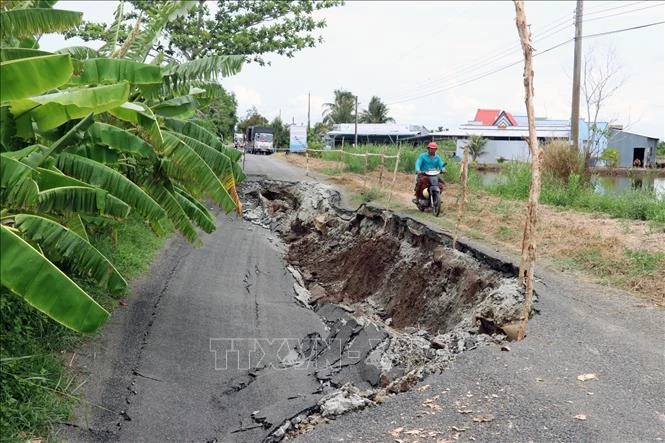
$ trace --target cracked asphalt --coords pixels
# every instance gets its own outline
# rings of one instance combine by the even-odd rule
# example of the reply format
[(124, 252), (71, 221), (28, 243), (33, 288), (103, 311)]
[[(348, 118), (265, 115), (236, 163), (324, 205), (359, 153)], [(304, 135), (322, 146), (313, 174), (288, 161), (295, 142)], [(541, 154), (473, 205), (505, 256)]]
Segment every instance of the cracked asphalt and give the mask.
[[(204, 247), (195, 249), (180, 238), (171, 239), (147, 274), (134, 283), (127, 308), (118, 308), (102, 333), (77, 353), (77, 366), (89, 375), (80, 392), (84, 401), (69, 425), (62, 426), (54, 437), (68, 441), (191, 441), (260, 442), (281, 420), (310, 406), (319, 398), (317, 381), (301, 369), (274, 367), (279, 339), (297, 340), (315, 332), (325, 337), (325, 326), (318, 315), (293, 301), (293, 277), (286, 269), (279, 243), (272, 233), (230, 215), (218, 214), (218, 230), (204, 237)], [(537, 272), (540, 314), (530, 321), (526, 341), (510, 344), (507, 353), (496, 346), (484, 346), (459, 356), (452, 368), (439, 375), (431, 376), (407, 393), (388, 397), (382, 405), (342, 416), (297, 438), (303, 441), (568, 441), (659, 441), (665, 438), (665, 311), (646, 306), (624, 294), (581, 283), (563, 275)], [(303, 172), (269, 157), (247, 156), (249, 180), (265, 177), (298, 181), (310, 180)], [(577, 375), (595, 373), (598, 379), (580, 382)], [(265, 352), (248, 354), (258, 345)]]

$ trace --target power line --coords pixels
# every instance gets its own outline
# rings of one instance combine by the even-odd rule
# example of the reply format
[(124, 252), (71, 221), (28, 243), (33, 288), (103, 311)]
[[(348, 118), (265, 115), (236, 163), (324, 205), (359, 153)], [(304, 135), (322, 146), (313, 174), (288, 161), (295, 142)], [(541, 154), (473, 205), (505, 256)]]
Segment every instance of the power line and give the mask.
[[(388, 103), (388, 105), (392, 105), (409, 101), (415, 100), (440, 93), (481, 79), (502, 71), (523, 62), (523, 60), (518, 60), (516, 61), (484, 74), (453, 85), (425, 93), (409, 98)], [(615, 30), (582, 36), (582, 39), (591, 38), (645, 28), (658, 25), (665, 23), (665, 21), (660, 21), (643, 25)], [(567, 44), (575, 40), (571, 38), (547, 49), (534, 54), (534, 57), (544, 54)]]
[[(447, 82), (456, 78), (473, 74), (479, 70), (507, 57), (512, 54), (521, 52), (521, 45), (516, 45), (501, 52), (486, 56), (480, 56), (481, 61), (464, 66), (422, 83), (402, 90), (396, 98), (394, 102), (398, 104), (414, 94), (419, 94), (419, 91), (424, 91), (442, 86)], [(545, 27), (540, 33), (534, 35), (533, 45), (536, 45), (542, 41), (572, 27), (574, 23), (574, 17), (572, 23), (564, 24), (570, 16), (562, 16), (562, 18)], [(582, 21), (584, 22), (608, 18), (613, 16), (627, 14), (645, 9), (661, 6), (665, 3), (658, 3), (644, 7), (588, 19)], [(639, 1), (628, 4), (597, 10), (587, 14), (587, 16), (629, 7), (644, 3), (646, 1)]]
[[(408, 88), (403, 91), (402, 95), (408, 95), (413, 91), (434, 86), (452, 78), (476, 71), (480, 68), (496, 61), (500, 60), (513, 53), (521, 51), (520, 45), (514, 45), (498, 53), (494, 51), (480, 57), (482, 61), (463, 66), (454, 71), (446, 73), (438, 77)], [(572, 16), (568, 14), (551, 23), (534, 35), (534, 39), (541, 40), (550, 37), (572, 26), (573, 25)]]
[[(587, 16), (594, 15), (608, 11), (613, 10), (625, 8), (637, 5), (646, 2), (646, 0), (637, 1), (630, 3), (599, 10), (596, 8), (587, 8), (582, 12), (582, 17)], [(614, 4), (617, 2), (609, 2), (609, 4)]]
[(603, 16), (599, 17), (594, 17), (589, 19), (585, 19), (584, 22), (588, 22), (607, 18), (620, 15), (623, 15), (643, 10), (661, 6), (662, 7), (665, 3), (656, 3), (645, 7), (634, 9), (627, 11), (623, 11)]
[[(521, 46), (517, 45), (506, 49), (489, 57), (480, 57), (481, 61), (464, 66), (454, 71), (448, 72), (438, 77), (407, 89), (402, 92), (402, 96), (407, 96), (420, 89), (425, 89), (433, 87), (452, 79), (463, 75), (467, 75), (486, 67), (487, 65), (503, 59), (514, 53), (521, 52)], [(559, 24), (559, 29), (550, 27), (550, 32), (538, 35), (537, 40), (541, 41), (559, 33), (571, 27), (573, 24), (566, 24), (562, 28)]]

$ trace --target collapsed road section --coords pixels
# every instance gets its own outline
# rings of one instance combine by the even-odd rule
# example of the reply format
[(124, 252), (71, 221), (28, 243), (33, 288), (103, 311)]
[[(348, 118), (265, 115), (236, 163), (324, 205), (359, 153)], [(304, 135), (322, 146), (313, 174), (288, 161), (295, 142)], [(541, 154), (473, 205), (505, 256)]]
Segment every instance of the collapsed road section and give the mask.
[(353, 410), (380, 403), (390, 394), (406, 391), (426, 375), (443, 371), (458, 354), (486, 343), (501, 343), (510, 336), (521, 314), (523, 295), (513, 266), (463, 244), (453, 249), (449, 235), (436, 231), (417, 221), (374, 206), (362, 205), (355, 211), (340, 208), (338, 192), (327, 185), (264, 181), (246, 183), (241, 190), (246, 220), (278, 234), (283, 241), (287, 268), (294, 277), (294, 296), (298, 303), (316, 312), (327, 326), (327, 334), (312, 333), (300, 340), (294, 349), (285, 349), (277, 358), (287, 360), (290, 368), (305, 369), (308, 376), (315, 379), (320, 397), (316, 403), (279, 423), (266, 423), (258, 410), (254, 421), (264, 424), (269, 433), (265, 440), (274, 441), (306, 431), (319, 422)]

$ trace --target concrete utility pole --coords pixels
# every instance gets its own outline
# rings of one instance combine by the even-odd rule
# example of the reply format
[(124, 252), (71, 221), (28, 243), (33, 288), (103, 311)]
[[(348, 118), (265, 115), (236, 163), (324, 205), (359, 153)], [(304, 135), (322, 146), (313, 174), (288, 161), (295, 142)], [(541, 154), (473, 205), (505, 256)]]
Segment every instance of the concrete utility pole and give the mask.
[(311, 97), (311, 93), (309, 91), (308, 94), (308, 106), (307, 125), (307, 130), (306, 137), (308, 137), (310, 129), (310, 106), (311, 100), (310, 102)]
[(578, 143), (579, 139), (579, 117), (580, 95), (581, 62), (582, 48), (582, 26), (583, 4), (583, 0), (577, 0), (577, 4), (575, 18), (574, 72), (573, 77), (572, 102), (571, 119), (571, 134), (572, 144), (579, 149)]
[(355, 146), (357, 146), (358, 142), (358, 98), (359, 97), (355, 96)]

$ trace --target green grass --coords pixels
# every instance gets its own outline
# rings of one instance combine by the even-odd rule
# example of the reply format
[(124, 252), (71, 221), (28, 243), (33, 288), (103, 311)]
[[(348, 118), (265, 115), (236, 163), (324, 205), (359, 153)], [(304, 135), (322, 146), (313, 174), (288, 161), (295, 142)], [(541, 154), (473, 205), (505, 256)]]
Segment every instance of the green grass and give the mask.
[[(595, 193), (591, 187), (581, 182), (579, 176), (572, 175), (568, 183), (564, 185), (554, 182), (543, 181), (540, 202), (545, 204), (584, 211), (602, 212), (617, 218), (631, 219), (652, 221), (658, 223), (665, 223), (665, 201), (659, 201), (652, 190), (642, 189), (633, 189), (619, 195), (606, 195)], [(530, 165), (526, 164), (512, 163), (505, 166), (502, 172), (506, 179), (484, 188), (493, 194), (504, 198), (526, 200), (528, 196), (531, 179)]]
[[(0, 381), (2, 388), (0, 392), (0, 434), (2, 441), (23, 442), (35, 436), (45, 436), (53, 424), (67, 419), (76, 400), (72, 397), (73, 378), (65, 369), (62, 351), (71, 350), (81, 343), (83, 337), (60, 325), (33, 308), (5, 289), (0, 287)], [(131, 217), (118, 227), (118, 242), (115, 246), (105, 231), (91, 235), (91, 242), (110, 259), (127, 280), (134, 277), (145, 270), (164, 243), (165, 238), (157, 238), (144, 223), (135, 218)], [(97, 286), (82, 279), (76, 279), (78, 284), (107, 309), (112, 309), (118, 302)]]
[[(318, 157), (324, 160), (339, 162), (341, 159), (344, 163), (343, 172), (364, 173), (365, 169), (365, 158), (348, 154), (363, 154), (367, 152), (377, 154), (383, 153), (387, 156), (396, 156), (399, 148), (395, 145), (383, 145), (369, 144), (356, 147), (344, 146), (344, 155), (337, 151), (329, 152), (311, 153), (310, 155)], [(421, 147), (413, 147), (409, 145), (403, 145), (400, 154), (398, 172), (415, 173), (415, 164), (417, 157), (426, 150)], [(446, 168), (448, 172), (445, 177), (445, 181), (450, 182), (458, 180), (459, 174), (459, 164), (443, 154), (442, 157), (447, 164)], [(369, 156), (367, 159), (367, 171), (376, 171), (380, 169), (381, 160), (379, 156)], [(386, 158), (384, 161), (384, 167), (386, 171), (394, 171), (396, 159), (390, 159)], [(337, 145), (336, 149), (342, 148)]]

